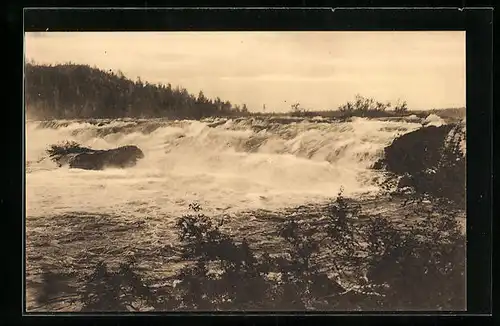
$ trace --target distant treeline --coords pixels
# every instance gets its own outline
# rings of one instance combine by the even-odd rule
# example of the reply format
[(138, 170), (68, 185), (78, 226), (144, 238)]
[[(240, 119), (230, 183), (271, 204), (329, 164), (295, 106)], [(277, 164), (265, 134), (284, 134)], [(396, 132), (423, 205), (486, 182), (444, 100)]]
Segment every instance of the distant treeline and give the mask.
[(27, 62), (25, 72), (25, 95), (26, 111), (29, 116), (39, 119), (115, 118), (128, 117), (148, 118), (163, 117), (175, 119), (197, 119), (209, 116), (240, 116), (248, 114), (248, 110), (245, 104), (241, 106), (232, 104), (228, 101), (223, 101), (219, 98), (210, 99), (205, 96), (201, 90), (197, 97), (181, 87), (174, 87), (170, 84), (151, 84), (143, 81), (139, 78), (135, 81), (128, 79), (120, 72), (105, 71), (85, 65), (77, 64), (40, 65)]
[(428, 111), (408, 110), (406, 101), (399, 101), (394, 106), (389, 102), (381, 102), (358, 95), (354, 99), (333, 110), (320, 111), (302, 108), (300, 103), (292, 104), (289, 112), (256, 112), (250, 113), (246, 104), (238, 105), (217, 98), (208, 99), (201, 90), (196, 97), (180, 86), (175, 87), (170, 84), (153, 84), (143, 81), (139, 78), (135, 81), (128, 79), (121, 72), (105, 71), (85, 65), (72, 63), (53, 65), (41, 65), (27, 62), (25, 72), (25, 95), (26, 111), (29, 117), (37, 119), (77, 119), (100, 118), (122, 118), (126, 117), (143, 118), (196, 119), (215, 116), (228, 117), (254, 115), (261, 116), (279, 116), (290, 115), (304, 118), (318, 116), (329, 118), (343, 118), (356, 116), (373, 118), (415, 115), (425, 117), (430, 113), (434, 113), (444, 118), (455, 120), (465, 118), (465, 108), (440, 109)]
[[(340, 110), (317, 111), (309, 110), (311, 111), (305, 110), (297, 112), (292, 111), (291, 115), (295, 117), (309, 118), (317, 116), (334, 119), (343, 119), (353, 117), (380, 118), (389, 118), (406, 117), (414, 115), (418, 118), (425, 119), (430, 114), (436, 114), (447, 122), (456, 122), (461, 120), (466, 116), (465, 112), (465, 108), (450, 108), (448, 109), (416, 110), (409, 110), (404, 112), (392, 110), (387, 110), (383, 111), (379, 110), (357, 111), (348, 112)], [(280, 113), (269, 113), (261, 115), (278, 116), (283, 115)]]
[(299, 102), (291, 105), (290, 115), (297, 117), (309, 117), (320, 116), (330, 118), (338, 118), (361, 117), (373, 118), (394, 117), (400, 117), (414, 115), (420, 118), (425, 118), (432, 112), (444, 119), (455, 120), (462, 120), (465, 116), (465, 108), (454, 108), (423, 110), (409, 110), (406, 101), (399, 100), (395, 103), (379, 101), (373, 98), (369, 98), (356, 94), (354, 101), (348, 101), (334, 110), (318, 111), (302, 108)]

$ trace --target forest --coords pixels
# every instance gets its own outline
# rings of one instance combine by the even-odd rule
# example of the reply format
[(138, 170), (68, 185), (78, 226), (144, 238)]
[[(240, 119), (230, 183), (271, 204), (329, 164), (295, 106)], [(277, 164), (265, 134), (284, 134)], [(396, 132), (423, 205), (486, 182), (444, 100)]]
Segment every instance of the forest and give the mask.
[(227, 101), (223, 101), (219, 98), (213, 99), (207, 98), (202, 91), (196, 96), (179, 86), (174, 87), (170, 84), (153, 84), (143, 81), (139, 78), (135, 81), (128, 79), (121, 72), (105, 71), (85, 65), (71, 63), (54, 65), (41, 65), (27, 62), (25, 69), (25, 95), (26, 111), (29, 115), (38, 119), (74, 119), (97, 118), (121, 118), (125, 117), (140, 118), (198, 119), (210, 116), (241, 116), (249, 113), (246, 105), (235, 105)]
[(305, 108), (299, 103), (291, 104), (289, 112), (250, 112), (246, 104), (234, 104), (229, 101), (223, 101), (218, 96), (214, 99), (208, 98), (201, 90), (196, 96), (183, 87), (170, 84), (154, 84), (142, 81), (139, 76), (135, 82), (128, 78), (120, 71), (107, 71), (86, 65), (70, 63), (51, 65), (44, 65), (28, 62), (25, 67), (25, 99), (26, 113), (32, 118), (39, 120), (64, 119), (93, 119), (138, 118), (197, 119), (208, 117), (238, 117), (254, 115), (273, 116), (288, 115), (305, 118), (319, 116), (336, 119), (346, 118), (355, 116), (373, 118), (407, 116), (413, 114), (424, 119), (430, 112), (445, 118), (464, 118), (465, 108), (436, 109), (423, 111), (409, 110), (406, 101), (398, 100), (397, 103), (383, 102), (357, 94), (354, 100), (332, 109), (319, 109)]

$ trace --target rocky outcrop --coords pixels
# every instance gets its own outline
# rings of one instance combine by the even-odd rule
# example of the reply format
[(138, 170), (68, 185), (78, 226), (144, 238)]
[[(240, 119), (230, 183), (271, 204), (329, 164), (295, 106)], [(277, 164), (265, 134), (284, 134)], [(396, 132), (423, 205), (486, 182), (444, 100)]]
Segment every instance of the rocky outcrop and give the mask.
[(453, 128), (453, 125), (444, 125), (438, 127), (434, 126), (424, 127), (396, 138), (390, 145), (385, 148), (383, 157), (374, 165), (374, 169), (386, 169), (387, 171), (402, 175), (406, 173), (414, 173), (428, 169), (436, 166), (440, 160), (441, 156), (441, 150), (445, 142), (447, 136)]
[(405, 189), (410, 189), (413, 195), (420, 198), (425, 197), (441, 198), (454, 203), (463, 209), (465, 205), (465, 182), (466, 176), (465, 153), (463, 148), (463, 142), (465, 138), (465, 132), (461, 124), (448, 124), (440, 126), (428, 126), (398, 137), (389, 146), (385, 148), (384, 155), (372, 168), (377, 169), (382, 169), (390, 173), (389, 181), (396, 181), (396, 193), (401, 192)]
[(134, 166), (138, 160), (144, 158), (144, 154), (137, 146), (129, 145), (107, 150), (96, 150), (85, 147), (83, 147), (76, 143), (66, 143), (62, 145), (54, 145), (47, 151), (50, 158), (60, 166), (67, 165), (71, 168), (75, 168), (91, 170), (101, 170), (107, 167), (125, 168)]

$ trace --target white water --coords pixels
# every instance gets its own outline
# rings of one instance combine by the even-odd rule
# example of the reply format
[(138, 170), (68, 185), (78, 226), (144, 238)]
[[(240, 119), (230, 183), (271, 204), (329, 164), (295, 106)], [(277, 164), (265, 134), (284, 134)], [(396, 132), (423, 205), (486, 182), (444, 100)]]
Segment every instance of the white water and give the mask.
[[(342, 185), (346, 194), (353, 196), (378, 190), (373, 181), (377, 172), (368, 169), (380, 156), (384, 148), (398, 135), (421, 127), (421, 123), (370, 120), (358, 118), (351, 122), (333, 123), (295, 122), (288, 125), (250, 119), (222, 121), (217, 127), (209, 127), (209, 122), (189, 121), (172, 122), (146, 121), (116, 121), (100, 126), (79, 122), (67, 123), (61, 122), (57, 128), (40, 128), (39, 122), (27, 122), (26, 127), (26, 202), (27, 216), (40, 216), (79, 211), (134, 215), (139, 214), (177, 216), (185, 212), (189, 203), (197, 201), (208, 211), (230, 212), (255, 209), (276, 209), (334, 198)], [(41, 161), (48, 146), (66, 140), (74, 140), (85, 146), (102, 149), (126, 145), (137, 145), (146, 155), (135, 167), (126, 169), (108, 169), (100, 171), (60, 168), (47, 159)], [(151, 132), (140, 132), (157, 123), (164, 125)]]
[(442, 118), (435, 114), (429, 114), (424, 121), (424, 122), (426, 125), (427, 126), (437, 126), (437, 127), (442, 125), (446, 123), (445, 122)]

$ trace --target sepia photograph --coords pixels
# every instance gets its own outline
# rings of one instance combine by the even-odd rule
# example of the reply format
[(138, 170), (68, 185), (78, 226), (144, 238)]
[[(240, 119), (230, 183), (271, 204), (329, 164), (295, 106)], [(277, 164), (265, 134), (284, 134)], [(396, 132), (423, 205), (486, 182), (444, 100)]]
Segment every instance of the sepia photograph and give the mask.
[(25, 312), (169, 312), (258, 311), (265, 312), (314, 311), (340, 312), (409, 311), (466, 311), (466, 39), (464, 31), (395, 31), (151, 32), (46, 32), (24, 32), (25, 256)]

